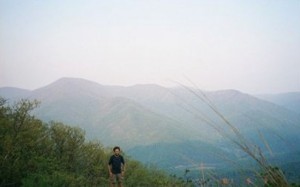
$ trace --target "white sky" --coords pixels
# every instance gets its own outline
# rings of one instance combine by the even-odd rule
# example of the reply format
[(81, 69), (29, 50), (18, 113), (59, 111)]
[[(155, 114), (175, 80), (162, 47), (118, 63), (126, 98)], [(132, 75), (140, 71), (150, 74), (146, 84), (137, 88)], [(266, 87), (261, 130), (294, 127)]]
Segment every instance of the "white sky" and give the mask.
[(35, 89), (53, 82), (62, 77), (75, 77), (88, 79), (106, 85), (128, 85), (151, 83), (167, 86), (174, 86), (174, 80), (186, 84), (186, 77), (203, 89), (209, 90), (228, 89), (235, 89), (249, 93), (275, 93), (293, 91), (300, 91), (300, 0), (238, 0), (232, 1), (222, 0), (218, 1), (184, 0), (122, 0), (118, 1), (92, 0), (87, 1), (71, 0), (0, 0), (0, 87), (9, 86), (30, 89)]

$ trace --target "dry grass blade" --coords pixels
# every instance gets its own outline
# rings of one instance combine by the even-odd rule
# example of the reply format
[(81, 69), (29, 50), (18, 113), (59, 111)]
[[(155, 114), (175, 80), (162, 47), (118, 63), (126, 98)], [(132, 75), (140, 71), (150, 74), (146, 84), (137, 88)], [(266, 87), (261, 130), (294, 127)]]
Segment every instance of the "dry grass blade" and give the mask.
[[(261, 169), (262, 174), (258, 176), (260, 176), (262, 181), (266, 184), (270, 186), (274, 186), (283, 187), (289, 186), (287, 181), (283, 173), (279, 168), (269, 165), (260, 148), (253, 143), (246, 139), (234, 125), (228, 120), (226, 118), (217, 108), (213, 103), (206, 95), (204, 92), (199, 89), (193, 89), (184, 85), (179, 83), (182, 87), (188, 91), (197, 98), (208, 106), (219, 119), (232, 131), (235, 138), (231, 135), (227, 133), (215, 123), (211, 119), (207, 119), (207, 116), (203, 117), (203, 113), (198, 109), (192, 108), (199, 114), (199, 118), (206, 122), (206, 123), (212, 127), (222, 136), (229, 139), (233, 143), (243, 151), (257, 163)], [(264, 136), (260, 133), (262, 140), (271, 153), (271, 149), (269, 145), (263, 137)]]

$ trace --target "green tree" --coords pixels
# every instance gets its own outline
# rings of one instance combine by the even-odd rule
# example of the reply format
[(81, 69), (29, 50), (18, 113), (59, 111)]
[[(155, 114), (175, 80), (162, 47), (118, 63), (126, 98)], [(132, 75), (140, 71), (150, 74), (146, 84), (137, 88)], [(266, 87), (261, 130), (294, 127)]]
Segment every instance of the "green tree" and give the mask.
[[(85, 132), (81, 129), (77, 127), (71, 127), (58, 122), (51, 122), (47, 124), (31, 115), (31, 111), (40, 105), (36, 100), (21, 100), (12, 106), (8, 105), (5, 99), (0, 98), (0, 135), (1, 139), (0, 144), (0, 186), (23, 186), (27, 187), (36, 186), (108, 186), (108, 176), (107, 165), (110, 152), (97, 141), (85, 141)], [(130, 158), (126, 158), (127, 167), (126, 170), (125, 182), (126, 186), (183, 186), (180, 180), (169, 176), (163, 172), (153, 167), (149, 168), (137, 161)]]
[(85, 134), (83, 130), (79, 128), (72, 127), (64, 125), (65, 124), (59, 123), (51, 122), (49, 132), (50, 138), (52, 145), (54, 156), (63, 163), (64, 163), (63, 168), (71, 172), (78, 172), (76, 166), (77, 168), (77, 160), (81, 153), (81, 149), (84, 143), (85, 139)]
[(1, 139), (2, 140), (0, 145), (1, 153), (0, 160), (2, 172), (1, 173), (1, 185), (6, 185), (6, 184), (19, 186), (23, 176), (30, 170), (34, 170), (34, 166), (32, 164), (32, 160), (35, 156), (35, 152), (37, 151), (41, 133), (39, 132), (43, 131), (43, 126), (41, 121), (34, 118), (30, 113), (39, 104), (37, 101), (21, 100), (12, 107), (7, 106), (2, 98), (1, 100), (1, 127), (0, 131)]

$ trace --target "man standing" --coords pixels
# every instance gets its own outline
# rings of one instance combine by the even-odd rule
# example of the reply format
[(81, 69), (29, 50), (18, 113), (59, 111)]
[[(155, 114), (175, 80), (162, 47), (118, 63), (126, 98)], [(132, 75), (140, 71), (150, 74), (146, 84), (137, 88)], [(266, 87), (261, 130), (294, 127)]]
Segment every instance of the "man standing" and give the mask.
[(124, 159), (122, 155), (120, 155), (120, 147), (117, 146), (113, 148), (114, 155), (111, 156), (109, 160), (108, 167), (108, 169), (110, 177), (110, 185), (111, 187), (115, 187), (115, 184), (118, 183), (118, 187), (123, 187), (122, 182), (125, 170), (125, 164)]

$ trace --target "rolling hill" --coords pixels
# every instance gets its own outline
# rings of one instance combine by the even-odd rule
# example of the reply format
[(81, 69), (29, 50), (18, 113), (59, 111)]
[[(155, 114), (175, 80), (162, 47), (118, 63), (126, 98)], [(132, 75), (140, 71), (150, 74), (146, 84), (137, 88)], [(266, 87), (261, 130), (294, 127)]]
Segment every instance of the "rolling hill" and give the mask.
[[(234, 90), (223, 90), (212, 92), (203, 91), (196, 89), (189, 91), (183, 87), (173, 88), (167, 88), (156, 85), (137, 85), (128, 87), (116, 86), (105, 86), (88, 80), (73, 78), (62, 78), (47, 86), (32, 91), (15, 88), (0, 88), (0, 95), (12, 102), (21, 98), (36, 99), (41, 101), (41, 106), (34, 111), (34, 115), (45, 121), (59, 121), (69, 125), (78, 126), (84, 129), (89, 139), (98, 139), (106, 146), (119, 145), (132, 156), (146, 163), (156, 163), (169, 155), (177, 155), (164, 164), (164, 168), (184, 164), (204, 162), (218, 162), (210, 157), (210, 150), (221, 155), (227, 155), (232, 159), (239, 159), (241, 155), (238, 150), (232, 148), (229, 141), (218, 134), (209, 122), (228, 134), (233, 135), (231, 130), (204, 102), (209, 102), (246, 137), (254, 143), (262, 147), (263, 151), (274, 156), (279, 154), (288, 161), (289, 154), (296, 154), (300, 150), (300, 146), (296, 142), (300, 141), (299, 135), (300, 129), (300, 118), (297, 113), (277, 104)], [(264, 142), (268, 142), (268, 148)]]

